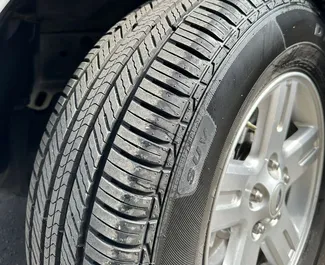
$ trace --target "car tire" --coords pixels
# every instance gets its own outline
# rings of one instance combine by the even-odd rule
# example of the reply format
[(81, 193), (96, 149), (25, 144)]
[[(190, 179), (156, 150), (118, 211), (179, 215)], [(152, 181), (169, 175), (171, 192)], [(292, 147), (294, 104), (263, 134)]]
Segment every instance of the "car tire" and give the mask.
[[(146, 4), (119, 23), (104, 36), (81, 64), (69, 82), (49, 121), (36, 158), (29, 191), (26, 222), (26, 244), (28, 264), (125, 264), (207, 264), (205, 256), (206, 241), (214, 198), (230, 146), (246, 106), (264, 86), (279, 76), (291, 71), (303, 72), (314, 81), (322, 100), (325, 85), (324, 24), (308, 1), (272, 1), (250, 0), (226, 1), (165, 0)], [(305, 244), (308, 262), (300, 258), (300, 264), (313, 264), (312, 260), (316, 260), (324, 225), (313, 226), (310, 231), (317, 227), (317, 236)], [(324, 219), (321, 203), (313, 221), (319, 225)]]

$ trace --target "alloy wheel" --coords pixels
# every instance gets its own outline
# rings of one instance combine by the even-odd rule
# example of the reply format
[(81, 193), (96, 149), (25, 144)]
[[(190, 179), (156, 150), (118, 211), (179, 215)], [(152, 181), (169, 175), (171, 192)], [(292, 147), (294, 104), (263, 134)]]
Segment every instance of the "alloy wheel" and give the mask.
[(322, 105), (315, 84), (307, 75), (299, 72), (290, 72), (280, 76), (264, 87), (256, 98), (248, 104), (247, 111), (239, 124), (224, 167), (216, 193), (209, 224), (206, 242), (205, 259), (205, 265), (219, 265), (223, 264), (232, 265), (296, 265), (303, 250), (312, 222), (318, 197), (323, 167), (324, 126)]

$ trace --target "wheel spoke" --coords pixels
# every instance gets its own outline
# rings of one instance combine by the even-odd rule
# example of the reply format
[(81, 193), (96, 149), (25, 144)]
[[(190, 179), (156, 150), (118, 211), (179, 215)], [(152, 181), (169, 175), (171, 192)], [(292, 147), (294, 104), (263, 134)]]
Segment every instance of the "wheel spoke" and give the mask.
[(271, 264), (284, 265), (288, 264), (290, 259), (296, 250), (300, 240), (300, 237), (294, 224), (285, 206), (282, 210), (282, 215), (276, 226), (269, 235), (266, 236), (265, 240), (262, 244), (262, 250), (267, 259)]
[(258, 114), (257, 127), (251, 153), (255, 154), (261, 154), (267, 157), (277, 150), (281, 149), (283, 143), (286, 137), (289, 127), (294, 105), (296, 97), (296, 93), (298, 85), (297, 81), (288, 81), (288, 82), (280, 84), (280, 87), (276, 88), (272, 93), (259, 104), (258, 109), (259, 113)]
[(314, 144), (318, 139), (318, 132), (317, 128), (311, 127), (300, 127), (297, 132), (284, 142), (283, 150), (284, 154), (284, 162), (288, 169), (288, 174), (290, 177), (290, 183), (294, 182), (303, 175), (303, 174), (312, 163), (318, 158), (319, 152), (319, 147)]
[(208, 265), (222, 265), (223, 263), (223, 262), (227, 248), (227, 244), (225, 240), (218, 240), (217, 245), (213, 252), (211, 253), (210, 254), (209, 258)]
[(242, 221), (243, 216), (241, 210), (240, 199), (240, 195), (235, 192), (220, 192), (211, 216), (210, 225), (211, 231), (219, 231), (223, 229), (230, 228), (238, 224)]
[(250, 231), (246, 231), (248, 229), (238, 226), (233, 228), (231, 232), (231, 236), (229, 240), (228, 247), (226, 254), (225, 259), (223, 264), (228, 264), (249, 265), (256, 265), (258, 258), (260, 250), (259, 243), (252, 239)]
[(242, 194), (245, 189), (248, 179), (252, 171), (250, 168), (245, 165), (244, 161), (231, 160), (228, 165), (225, 176), (220, 184), (219, 192), (217, 198), (214, 210), (211, 217), (211, 225), (212, 231), (218, 231), (227, 228), (229, 228), (239, 223), (242, 215), (240, 207), (241, 199)]
[(220, 190), (223, 192), (238, 191), (242, 191), (244, 190), (249, 177), (249, 176), (253, 174), (253, 169), (247, 166), (246, 166), (244, 161), (235, 160), (231, 160), (228, 165), (225, 175), (221, 183), (220, 184)]

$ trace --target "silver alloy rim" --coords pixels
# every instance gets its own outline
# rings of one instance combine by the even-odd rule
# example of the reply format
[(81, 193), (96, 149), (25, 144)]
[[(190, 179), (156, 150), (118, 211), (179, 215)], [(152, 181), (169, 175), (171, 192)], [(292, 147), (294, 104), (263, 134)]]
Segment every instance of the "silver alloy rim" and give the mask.
[(248, 105), (230, 147), (216, 193), (213, 207), (211, 213), (207, 236), (204, 260), (206, 265), (296, 265), (305, 245), (313, 218), (318, 197), (322, 174), (323, 164), (324, 129), (322, 105), (315, 84), (307, 75), (299, 72), (292, 72), (281, 75), (261, 90), (257, 97)]

